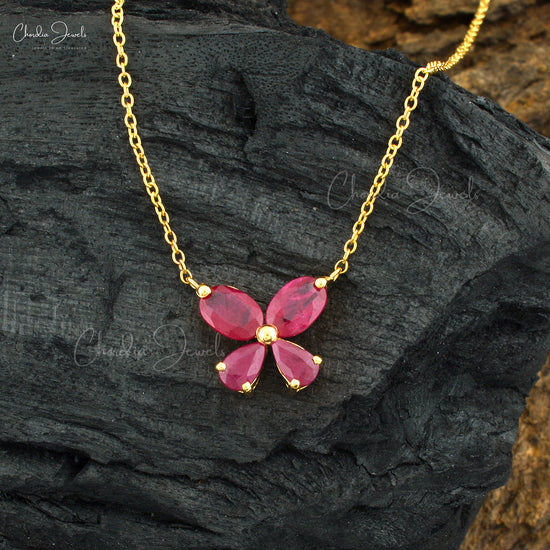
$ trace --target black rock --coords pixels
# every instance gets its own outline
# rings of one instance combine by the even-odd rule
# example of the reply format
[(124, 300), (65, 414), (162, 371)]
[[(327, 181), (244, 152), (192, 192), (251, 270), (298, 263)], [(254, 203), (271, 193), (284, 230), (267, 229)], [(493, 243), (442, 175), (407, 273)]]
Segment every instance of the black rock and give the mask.
[[(484, 494), (507, 480), (517, 423), (528, 391), (550, 348), (550, 143), (488, 99), (472, 95), (442, 75), (429, 78), (383, 192), (375, 206), (349, 270), (329, 290), (329, 302), (321, 318), (296, 342), (325, 358), (318, 381), (302, 392), (290, 394), (270, 358), (251, 398), (224, 389), (213, 366), (238, 343), (217, 337), (200, 317), (194, 292), (181, 284), (128, 143), (123, 118), (108, 3), (23, 1), (2, 4), (0, 165), (1, 381), (0, 546), (4, 549), (287, 549), (456, 550)], [(368, 52), (342, 44), (322, 32), (292, 24), (282, 2), (220, 1), (127, 2), (124, 28), (137, 116), (144, 146), (190, 269), (201, 283), (237, 285), (265, 306), (279, 287), (300, 275), (326, 276), (340, 256), (408, 95), (416, 66), (396, 51)], [(56, 20), (79, 36), (51, 45), (52, 37), (11, 36), (20, 23), (47, 31)]]

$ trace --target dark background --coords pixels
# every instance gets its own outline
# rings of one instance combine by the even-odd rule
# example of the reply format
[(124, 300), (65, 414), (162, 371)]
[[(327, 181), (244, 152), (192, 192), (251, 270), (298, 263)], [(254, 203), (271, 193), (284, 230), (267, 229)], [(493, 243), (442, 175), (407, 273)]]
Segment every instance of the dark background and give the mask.
[[(549, 141), (485, 97), (478, 97), (438, 75), (429, 80), (388, 181), (347, 273), (330, 289), (328, 306), (315, 325), (296, 341), (324, 357), (323, 369), (315, 385), (296, 395), (288, 394), (271, 360), (266, 365), (256, 392), (248, 400), (221, 387), (213, 366), (235, 343), (217, 339), (199, 316), (196, 295), (180, 283), (125, 136), (107, 3), (19, 2), (1, 6), (0, 250), (2, 321), (0, 334), (1, 398), (0, 541), (4, 548), (95, 548), (308, 549), (457, 549), (485, 494), (508, 479), (518, 419), (549, 347)], [(125, 30), (141, 138), (193, 274), (210, 284), (231, 284), (251, 293), (264, 307), (279, 286), (300, 275), (326, 275), (339, 255), (401, 111), (416, 65), (396, 50), (369, 52), (349, 47), (324, 33), (292, 24), (283, 2), (128, 2)], [(20, 22), (47, 27), (57, 20), (87, 35), (54, 47), (44, 37), (13, 41), (13, 31)]]

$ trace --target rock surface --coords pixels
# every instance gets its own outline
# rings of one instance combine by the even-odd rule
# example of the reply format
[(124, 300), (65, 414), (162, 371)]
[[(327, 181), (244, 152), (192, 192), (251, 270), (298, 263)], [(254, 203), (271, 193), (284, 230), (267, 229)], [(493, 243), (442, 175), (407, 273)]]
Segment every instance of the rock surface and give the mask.
[[(491, 8), (471, 54), (449, 73), (454, 81), (474, 93), (489, 97), (542, 134), (550, 136), (550, 84), (548, 58), (550, 47), (550, 3), (546, 0), (492, 0)], [(293, 19), (304, 25), (322, 28), (338, 39), (361, 48), (373, 49), (394, 47), (404, 52), (414, 61), (421, 63), (448, 55), (461, 41), (478, 4), (478, 0), (420, 0), (387, 2), (379, 0), (289, 0), (289, 12)]]
[[(87, 35), (50, 49), (47, 37), (0, 43), (3, 123), (0, 132), (1, 407), (0, 542), (3, 548), (111, 549), (303, 549), (434, 550), (457, 549), (486, 492), (507, 480), (518, 417), (550, 345), (550, 142), (487, 99), (472, 95), (441, 75), (429, 79), (383, 194), (376, 205), (349, 271), (331, 289), (324, 314), (296, 342), (325, 359), (313, 386), (295, 395), (289, 394), (270, 359), (250, 399), (222, 387), (213, 365), (236, 344), (216, 336), (200, 317), (196, 295), (181, 284), (135, 164), (123, 126), (107, 3), (22, 1), (0, 9), (7, 37), (21, 21), (46, 27), (59, 20)], [(264, 308), (281, 285), (301, 275), (326, 275), (340, 254), (409, 90), (415, 66), (398, 51), (362, 52), (289, 20), (282, 2), (195, 1), (184, 8), (176, 2), (128, 2), (125, 30), (141, 137), (193, 274), (209, 284), (231, 284), (251, 294)]]
[[(490, 97), (540, 132), (550, 135), (550, 74), (548, 66), (550, 3), (542, 1), (537, 2), (517, 0), (502, 2), (492, 1), (492, 8), (472, 54), (451, 72), (453, 80), (470, 90)], [(514, 463), (511, 477), (505, 486), (489, 494), (463, 544), (462, 550), (534, 550), (550, 548), (550, 533), (547, 529), (550, 505), (550, 483), (548, 472), (549, 440), (548, 427), (550, 392), (550, 370), (547, 366), (539, 373), (540, 379), (532, 390), (520, 422), (520, 428), (514, 450)], [(289, 0), (289, 11), (293, 18), (305, 25), (320, 26), (339, 39), (362, 48), (397, 47), (419, 62), (446, 55), (452, 46), (460, 41), (467, 24), (463, 14), (472, 14), (477, 2), (457, 2), (416, 0), (408, 4), (339, 0), (335, 2)]]
[(512, 474), (506, 485), (491, 492), (488, 496), (467, 535), (461, 550), (512, 550), (517, 549), (546, 550), (550, 545), (550, 432), (548, 420), (550, 416), (550, 358), (540, 374), (540, 379), (530, 393), (527, 406), (520, 420), (520, 427), (514, 449), (514, 460)]

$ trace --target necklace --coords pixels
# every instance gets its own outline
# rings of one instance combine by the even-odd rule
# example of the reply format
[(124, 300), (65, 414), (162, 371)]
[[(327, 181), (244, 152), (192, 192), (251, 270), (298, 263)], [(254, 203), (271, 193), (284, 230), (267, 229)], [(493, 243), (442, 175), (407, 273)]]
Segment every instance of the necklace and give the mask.
[(389, 140), (387, 149), (366, 199), (361, 206), (359, 216), (353, 226), (351, 236), (344, 244), (342, 256), (335, 264), (330, 275), (317, 277), (303, 276), (290, 281), (277, 292), (267, 307), (265, 315), (257, 302), (246, 293), (232, 286), (222, 285), (209, 286), (196, 280), (187, 266), (185, 255), (178, 245), (176, 235), (170, 225), (170, 219), (161, 199), (159, 188), (151, 171), (137, 128), (137, 120), (133, 111), (134, 97), (130, 90), (132, 79), (127, 69), (128, 57), (124, 49), (126, 37), (122, 30), (124, 0), (115, 0), (112, 9), (113, 40), (117, 50), (116, 63), (120, 70), (118, 81), (123, 91), (120, 101), (126, 112), (124, 119), (130, 142), (148, 194), (164, 231), (164, 238), (172, 250), (172, 261), (177, 265), (181, 282), (195, 290), (199, 300), (199, 311), (204, 320), (216, 331), (226, 337), (240, 341), (253, 341), (238, 348), (215, 366), (221, 381), (228, 389), (249, 394), (255, 387), (268, 350), (271, 346), (277, 368), (288, 386), (297, 392), (310, 385), (317, 376), (323, 359), (289, 340), (309, 328), (323, 311), (327, 301), (327, 286), (349, 270), (349, 257), (356, 252), (359, 237), (364, 230), (366, 221), (373, 210), (375, 201), (381, 191), (402, 142), (402, 137), (410, 122), (411, 113), (417, 108), (419, 95), (430, 75), (453, 67), (467, 54), (475, 40), (489, 7), (490, 0), (481, 0), (462, 42), (446, 61), (432, 61), (415, 71), (410, 94), (405, 98), (403, 114), (396, 120), (396, 130)]

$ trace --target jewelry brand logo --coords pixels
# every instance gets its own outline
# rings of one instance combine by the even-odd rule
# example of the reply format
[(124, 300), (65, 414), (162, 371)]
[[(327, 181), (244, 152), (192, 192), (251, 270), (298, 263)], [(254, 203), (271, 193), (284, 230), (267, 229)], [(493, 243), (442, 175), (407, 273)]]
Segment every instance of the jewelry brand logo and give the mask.
[[(347, 170), (341, 170), (333, 178), (329, 186), (327, 194), (327, 203), (330, 208), (334, 210), (340, 210), (355, 202), (363, 201), (367, 198), (368, 192), (357, 189), (356, 177), (355, 173), (349, 174)], [(392, 198), (397, 199), (399, 196), (399, 192), (388, 192), (385, 186), (383, 186), (377, 198)]]
[[(73, 40), (87, 38), (83, 24), (77, 29), (70, 29), (68, 24), (61, 20), (53, 22), (48, 28), (38, 24), (32, 27), (25, 23), (21, 22), (14, 27), (12, 34), (12, 40), (16, 43), (31, 42), (38, 43), (42, 46), (35, 46), (35, 49), (45, 49), (48, 43), (50, 48), (59, 47), (69, 48), (68, 43)], [(70, 47), (70, 49), (84, 49), (85, 47), (76, 48)]]
[[(80, 367), (86, 367), (101, 359), (131, 359), (136, 361), (147, 360), (152, 361), (151, 368), (157, 372), (165, 372), (175, 367), (179, 361), (185, 358), (216, 357), (222, 357), (226, 355), (226, 351), (220, 349), (220, 336), (216, 335), (213, 347), (202, 349), (192, 349), (188, 347), (187, 339), (183, 328), (175, 325), (166, 324), (158, 327), (152, 334), (152, 344), (138, 345), (132, 333), (127, 331), (121, 335), (118, 342), (106, 341), (102, 332), (92, 327), (85, 329), (79, 336), (76, 341), (73, 352), (74, 363)], [(163, 355), (162, 350), (169, 350)], [(158, 351), (162, 351), (159, 358)]]
[(185, 367), (189, 369), (189, 364), (202, 366), (204, 362), (201, 358), (214, 363), (228, 354), (228, 350), (223, 348), (221, 336), (217, 334), (207, 345), (192, 347), (193, 338), (187, 338), (186, 328), (174, 322), (160, 325), (150, 332), (135, 332), (131, 330), (117, 331), (112, 329), (105, 331), (94, 327), (79, 315), (84, 305), (80, 298), (70, 296), (60, 300), (39, 293), (29, 294), (6, 288), (0, 297), (0, 334), (14, 336), (14, 346), (21, 352), (27, 337), (34, 338), (38, 336), (69, 353), (75, 365), (79, 367), (86, 367), (102, 360), (119, 362), (123, 366), (134, 362), (143, 364), (157, 372), (164, 372), (175, 368), (185, 362)]
[[(440, 178), (436, 171), (431, 168), (419, 167), (407, 173), (406, 184), (415, 191), (418, 197), (408, 204), (406, 211), (412, 214), (425, 212), (432, 207), (450, 200), (458, 200), (462, 201), (477, 200), (480, 196), (474, 188), (473, 176), (469, 177), (465, 188), (461, 190), (447, 191), (442, 190)], [(350, 174), (347, 170), (342, 170), (335, 175), (329, 186), (327, 194), (327, 204), (331, 209), (338, 210), (356, 202), (363, 201), (367, 198), (369, 191), (359, 190), (357, 184), (355, 172)], [(384, 183), (377, 199), (399, 200), (405, 194), (399, 191), (389, 191)]]

